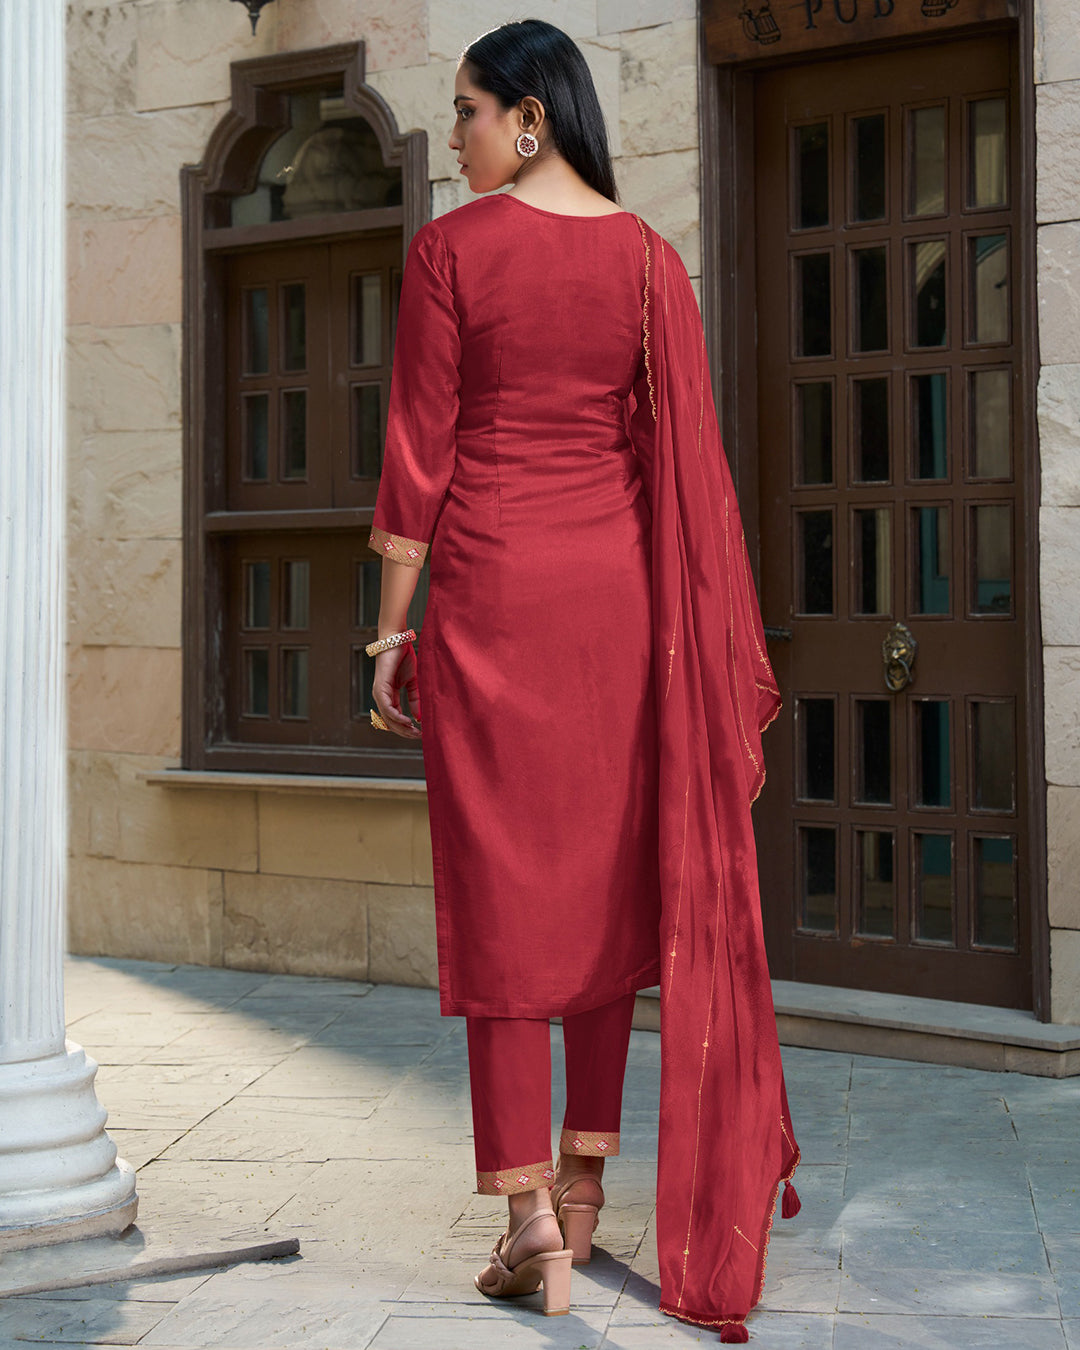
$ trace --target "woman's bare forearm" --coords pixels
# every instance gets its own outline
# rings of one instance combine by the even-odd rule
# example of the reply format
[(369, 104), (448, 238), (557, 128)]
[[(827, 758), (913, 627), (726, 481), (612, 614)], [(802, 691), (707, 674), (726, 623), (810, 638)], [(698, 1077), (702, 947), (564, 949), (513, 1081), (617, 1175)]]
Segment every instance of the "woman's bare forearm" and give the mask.
[(419, 569), (385, 558), (382, 562), (380, 608), (378, 624), (378, 634), (380, 638), (404, 631), (408, 627), (407, 616), (419, 577)]

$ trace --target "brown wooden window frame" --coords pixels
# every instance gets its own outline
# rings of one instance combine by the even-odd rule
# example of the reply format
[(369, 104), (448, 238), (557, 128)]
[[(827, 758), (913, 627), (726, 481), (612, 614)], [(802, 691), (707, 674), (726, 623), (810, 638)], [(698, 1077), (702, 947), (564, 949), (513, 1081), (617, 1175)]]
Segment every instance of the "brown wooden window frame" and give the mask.
[[(339, 241), (397, 231), (401, 240), (401, 267), (412, 236), (430, 218), (426, 132), (399, 133), (392, 111), (377, 92), (366, 85), (364, 43), (352, 43), (232, 63), (231, 105), (209, 138), (202, 163), (181, 169), (183, 244), (183, 368), (184, 542), (182, 760), (184, 769), (414, 778), (423, 776), (422, 754), (414, 745), (377, 734), (357, 717), (356, 675), (350, 662), (338, 686), (356, 727), (333, 744), (260, 743), (254, 717), (243, 740), (229, 729), (237, 721), (228, 708), (228, 678), (241, 682), (244, 648), (259, 644), (239, 624), (242, 543), (249, 541), (278, 571), (293, 542), (307, 539), (319, 553), (333, 537), (346, 539), (349, 593), (356, 584), (357, 561), (379, 560), (365, 548), (374, 509), (374, 492), (345, 506), (282, 508), (277, 502), (256, 510), (228, 510), (226, 330), (230, 255), (262, 247)], [(346, 106), (367, 122), (378, 139), (385, 166), (401, 169), (402, 204), (247, 226), (231, 225), (231, 201), (253, 189), (264, 154), (290, 123), (289, 95), (322, 89), (343, 91)], [(271, 617), (268, 666), (282, 663), (284, 648), (307, 645), (307, 636), (284, 629)], [(347, 654), (372, 636), (373, 624), (350, 616), (335, 640)], [(270, 698), (281, 697), (272, 674)]]

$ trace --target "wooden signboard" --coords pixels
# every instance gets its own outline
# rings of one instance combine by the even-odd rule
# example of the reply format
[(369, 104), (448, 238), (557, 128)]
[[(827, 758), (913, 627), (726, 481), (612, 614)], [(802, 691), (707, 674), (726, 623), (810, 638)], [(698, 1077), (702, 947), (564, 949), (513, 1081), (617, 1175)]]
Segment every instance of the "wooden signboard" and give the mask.
[(928, 38), (948, 30), (1016, 17), (1018, 0), (701, 0), (709, 61), (719, 65), (799, 53), (806, 53), (875, 40), (916, 36)]

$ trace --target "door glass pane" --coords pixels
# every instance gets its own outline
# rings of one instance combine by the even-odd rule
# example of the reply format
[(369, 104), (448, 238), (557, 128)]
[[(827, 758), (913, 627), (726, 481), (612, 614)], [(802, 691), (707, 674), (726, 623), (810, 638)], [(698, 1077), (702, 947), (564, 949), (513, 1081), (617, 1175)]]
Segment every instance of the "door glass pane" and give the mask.
[(1011, 371), (1003, 369), (970, 371), (969, 402), (972, 445), (972, 476), (979, 478), (1010, 478), (1012, 474), (1011, 451)]
[(248, 481), (267, 481), (269, 476), (269, 393), (256, 393), (242, 396), (242, 426), (244, 478)]
[(890, 831), (857, 831), (855, 833), (856, 857), (857, 915), (856, 926), (858, 933), (879, 937), (894, 937), (895, 889), (894, 858), (894, 836)]
[(380, 272), (353, 277), (353, 316), (354, 352), (353, 365), (382, 365), (382, 276)]
[(377, 383), (352, 386), (353, 475), (362, 478), (377, 478), (381, 471), (383, 445), (381, 426), (381, 407), (382, 385)]
[(977, 505), (971, 508), (971, 529), (974, 555), (972, 612), (976, 614), (1011, 614), (1011, 568), (1012, 564), (1011, 509), (1008, 504)]
[(856, 479), (861, 482), (887, 482), (890, 474), (888, 377), (853, 380), (852, 389)]
[(913, 452), (912, 476), (916, 479), (944, 480), (949, 477), (947, 446), (948, 408), (948, 389), (946, 372), (912, 376), (911, 381)]
[(838, 930), (836, 827), (799, 827), (800, 889), (800, 928), (816, 932), (834, 933)]
[(359, 628), (377, 627), (381, 588), (381, 561), (375, 560), (371, 562), (364, 561), (356, 564), (355, 615), (355, 626)]
[(309, 703), (308, 678), (308, 648), (286, 649), (282, 652), (282, 717), (287, 718), (307, 718)]
[(1016, 761), (1013, 704), (1009, 702), (995, 702), (976, 700), (971, 703), (972, 735), (972, 806), (977, 810), (1011, 813), (1015, 806)]
[(265, 717), (269, 715), (269, 650), (265, 648), (247, 648), (244, 652), (244, 672), (245, 680), (244, 703), (244, 714), (248, 716)]
[(283, 348), (282, 368), (287, 371), (301, 371), (306, 369), (306, 291), (303, 283), (294, 283), (283, 286), (281, 292)]
[(797, 187), (796, 228), (818, 228), (829, 224), (828, 122), (820, 122), (795, 128), (796, 177)]
[(854, 219), (858, 221), (879, 220), (886, 216), (886, 147), (885, 118), (882, 113), (854, 119), (852, 149), (854, 177)]
[(921, 615), (946, 614), (950, 613), (950, 576), (951, 570), (950, 509), (947, 505), (913, 508), (913, 555), (911, 572), (913, 584), (913, 612)]
[(796, 351), (799, 356), (828, 356), (832, 350), (831, 319), (831, 253), (801, 255), (795, 259), (795, 286), (797, 298), (796, 310), (798, 326)]
[(909, 186), (908, 210), (914, 216), (941, 214), (945, 211), (946, 156), (945, 107), (938, 106), (913, 110), (910, 115), (908, 149), (909, 159), (907, 178)]
[(243, 309), (244, 349), (243, 373), (247, 375), (267, 374), (269, 367), (269, 317), (268, 290), (264, 287), (246, 289), (243, 293)]
[(919, 241), (909, 246), (910, 270), (912, 291), (913, 347), (932, 347), (945, 346), (947, 339), (946, 308), (946, 244), (943, 240)]
[(855, 700), (857, 745), (856, 752), (856, 801), (863, 804), (886, 805), (891, 803), (892, 725), (892, 706), (890, 701), (882, 699), (868, 700)]
[(796, 716), (799, 750), (799, 795), (802, 800), (835, 802), (835, 703), (833, 699), (801, 698), (796, 701)]
[(307, 410), (306, 389), (284, 391), (283, 396), (283, 478), (289, 480), (305, 479), (307, 472)]
[(974, 894), (974, 925), (973, 940), (976, 945), (1011, 951), (1017, 950), (1017, 923), (1015, 889), (1014, 849), (1012, 838), (974, 836), (973, 840)]
[(831, 382), (822, 381), (796, 385), (796, 428), (798, 439), (797, 461), (800, 485), (829, 484), (833, 479), (833, 407)]
[(833, 609), (833, 516), (830, 510), (798, 512), (798, 521), (800, 585), (798, 591), (800, 602), (799, 612), (805, 614), (831, 614)]
[(950, 834), (925, 834), (915, 833), (913, 839), (915, 891), (914, 936), (916, 940), (954, 945), (954, 910), (953, 839)]
[(1006, 103), (1003, 97), (973, 101), (969, 106), (969, 152), (970, 160), (969, 183), (969, 204), (974, 207), (1004, 206), (1007, 198), (1007, 158)]
[(882, 615), (892, 613), (891, 547), (891, 510), (885, 507), (854, 510), (854, 542), (856, 551), (854, 577), (855, 591), (853, 612), (868, 615)]
[(284, 564), (284, 576), (283, 629), (306, 629), (309, 625), (310, 564), (308, 560), (286, 560)]
[(1009, 303), (1007, 237), (1004, 233), (977, 236), (968, 240), (968, 260), (972, 312), (971, 323), (971, 341), (978, 343), (1003, 342), (1009, 339)]
[(924, 807), (950, 807), (951, 803), (950, 707), (947, 700), (915, 700), (912, 705), (914, 709), (917, 764), (915, 788), (915, 804)]
[(887, 267), (887, 255), (885, 246), (854, 250), (853, 255), (853, 282), (856, 294), (854, 308), (854, 349), (861, 352), (886, 350), (888, 346)]
[(270, 625), (270, 564), (267, 560), (244, 563), (244, 627), (248, 629), (268, 629)]

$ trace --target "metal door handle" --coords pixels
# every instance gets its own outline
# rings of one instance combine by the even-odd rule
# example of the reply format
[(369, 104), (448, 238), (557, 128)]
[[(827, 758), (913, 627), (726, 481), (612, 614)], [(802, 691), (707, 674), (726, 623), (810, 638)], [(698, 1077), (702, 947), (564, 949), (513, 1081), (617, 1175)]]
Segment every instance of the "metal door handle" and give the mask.
[(882, 651), (886, 688), (895, 693), (902, 691), (913, 679), (912, 670), (917, 654), (918, 645), (913, 633), (903, 623), (897, 622), (883, 640)]
[(791, 628), (764, 625), (764, 634), (767, 640), (776, 640), (791, 641), (793, 636)]

